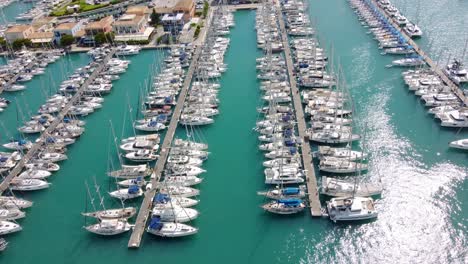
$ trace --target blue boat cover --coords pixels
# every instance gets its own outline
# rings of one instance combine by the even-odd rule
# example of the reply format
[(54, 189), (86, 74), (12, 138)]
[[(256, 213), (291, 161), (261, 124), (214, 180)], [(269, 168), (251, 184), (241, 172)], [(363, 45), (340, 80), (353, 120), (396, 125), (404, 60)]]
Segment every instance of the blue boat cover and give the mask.
[(139, 189), (140, 190), (139, 186), (135, 185), (133, 185), (129, 187), (128, 192), (130, 194), (134, 194), (138, 193)]
[(163, 224), (162, 224), (159, 216), (158, 216), (151, 218), (151, 221), (149, 225), (150, 229), (156, 229), (158, 230), (162, 228)]
[(287, 205), (296, 206), (301, 204), (303, 200), (295, 198), (291, 198), (289, 199), (282, 199), (278, 200), (278, 203), (281, 203)]
[(287, 187), (289, 188), (285, 188), (282, 190), (282, 194), (287, 195), (291, 195), (298, 194), (300, 193), (300, 189), (296, 187)]
[(170, 199), (170, 198), (167, 194), (163, 194), (159, 193), (154, 197), (153, 202), (158, 203), (165, 203), (169, 201)]

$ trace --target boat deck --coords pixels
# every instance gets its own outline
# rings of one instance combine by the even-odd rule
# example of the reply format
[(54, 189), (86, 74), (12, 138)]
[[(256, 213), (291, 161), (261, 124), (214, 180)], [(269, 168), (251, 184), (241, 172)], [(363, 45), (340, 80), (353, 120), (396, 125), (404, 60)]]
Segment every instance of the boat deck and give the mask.
[(288, 38), (283, 17), (279, 3), (275, 1), (277, 5), (278, 18), (281, 32), (288, 73), (289, 77), (296, 116), (299, 136), (303, 141), (301, 148), (301, 154), (304, 166), (306, 177), (306, 182), (308, 193), (308, 197), (311, 215), (315, 217), (322, 216), (321, 205), (318, 192), (317, 180), (314, 167), (312, 161), (312, 154), (310, 145), (306, 138), (306, 132), (307, 128), (304, 113), (302, 106), (301, 98), (294, 74), (292, 57), (291, 56), (291, 51), (289, 45)]
[[(46, 137), (53, 131), (54, 131), (68, 113), (71, 107), (78, 101), (89, 84), (93, 82), (96, 77), (104, 70), (107, 63), (113, 56), (116, 50), (112, 50), (98, 67), (83, 84), (77, 91), (51, 124), (41, 135), (38, 139), (42, 139), (41, 142), (44, 142)], [(0, 194), (7, 190), (11, 181), (18, 175), (20, 174), (24, 167), (38, 152), (43, 147), (43, 143), (34, 143), (33, 145), (18, 163), (3, 180), (0, 186)]]
[(419, 47), (415, 41), (408, 36), (400, 26), (395, 23), (377, 3), (375, 0), (371, 0), (375, 7), (379, 9), (380, 13), (384, 15), (388, 21), (392, 24), (392, 26), (398, 29), (409, 45), (413, 46), (413, 47), (417, 54), (423, 58), (426, 63), (441, 79), (452, 91), (453, 93), (457, 95), (462, 102), (467, 105), (468, 101), (462, 90), (452, 81), (443, 72), (431, 58)]

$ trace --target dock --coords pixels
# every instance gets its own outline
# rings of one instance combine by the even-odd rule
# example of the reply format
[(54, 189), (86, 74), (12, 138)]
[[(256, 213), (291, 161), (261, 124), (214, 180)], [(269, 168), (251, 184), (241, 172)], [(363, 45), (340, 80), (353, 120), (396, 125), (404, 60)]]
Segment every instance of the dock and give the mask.
[(252, 10), (257, 9), (262, 5), (258, 3), (252, 3), (250, 4), (244, 4), (232, 5), (228, 5), (229, 9), (234, 10), (232, 11), (241, 10)]
[(279, 2), (276, 2), (277, 8), (277, 12), (283, 44), (288, 74), (291, 87), (291, 91), (293, 100), (296, 117), (299, 136), (303, 141), (301, 145), (301, 154), (306, 177), (306, 182), (308, 193), (308, 197), (311, 215), (314, 217), (322, 216), (321, 205), (318, 192), (317, 180), (312, 160), (312, 154), (310, 145), (306, 137), (306, 132), (307, 128), (300, 95), (294, 74), (292, 57), (284, 21)]
[(407, 42), (409, 44), (413, 47), (417, 54), (422, 57), (425, 62), (430, 68), (431, 70), (435, 72), (444, 83), (451, 89), (454, 94), (458, 96), (461, 101), (466, 105), (468, 104), (467, 99), (462, 90), (451, 80), (447, 76), (437, 65), (418, 45), (415, 41), (408, 36), (400, 26), (395, 23), (377, 3), (375, 0), (371, 0), (375, 7), (379, 10), (382, 15), (384, 15), (388, 22), (390, 22), (393, 27), (399, 30), (401, 34)]
[(215, 7), (211, 7), (208, 15), (205, 29), (202, 33), (195, 51), (185, 77), (182, 88), (177, 100), (176, 106), (167, 131), (162, 144), (158, 159), (151, 175), (151, 184), (152, 188), (146, 192), (138, 213), (133, 230), (128, 243), (128, 248), (139, 248), (141, 243), (142, 236), (146, 229), (146, 224), (151, 213), (152, 209), (152, 201), (156, 193), (158, 183), (164, 170), (171, 146), (179, 121), (184, 105), (185, 100), (192, 80), (193, 75), (198, 64), (198, 60), (201, 54), (202, 48), (207, 35), (207, 32), (211, 24), (211, 20)]
[[(88, 79), (84, 82), (73, 96), (62, 110), (56, 117), (56, 118), (44, 132), (40, 135), (41, 142), (45, 142), (46, 137), (48, 137), (57, 127), (61, 122), (62, 124), (64, 118), (68, 113), (71, 107), (78, 101), (89, 84), (93, 82), (96, 77), (105, 69), (107, 63), (113, 56), (115, 52), (115, 49), (108, 54), (100, 65), (93, 72)], [(19, 175), (25, 166), (42, 148), (44, 144), (42, 143), (34, 143), (33, 145), (18, 163), (3, 180), (0, 186), (0, 194), (1, 194), (8, 189), (10, 183), (15, 177)]]

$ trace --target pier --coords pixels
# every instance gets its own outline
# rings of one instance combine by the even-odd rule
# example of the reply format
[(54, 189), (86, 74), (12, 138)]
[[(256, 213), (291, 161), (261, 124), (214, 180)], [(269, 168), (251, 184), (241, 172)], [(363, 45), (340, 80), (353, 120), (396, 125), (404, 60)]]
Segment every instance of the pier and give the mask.
[(182, 88), (177, 100), (177, 103), (172, 116), (165, 136), (162, 144), (158, 159), (151, 175), (151, 184), (152, 188), (146, 192), (138, 213), (133, 230), (128, 243), (128, 248), (139, 248), (143, 234), (146, 228), (147, 221), (152, 209), (152, 201), (156, 193), (157, 186), (166, 163), (170, 149), (179, 121), (184, 105), (185, 100), (192, 80), (193, 75), (197, 66), (199, 57), (210, 26), (213, 12), (217, 7), (211, 7), (206, 21), (207, 21), (205, 29), (202, 33), (195, 51), (185, 77)]
[(34, 143), (32, 146), (18, 163), (3, 180), (0, 186), (0, 194), (4, 192), (8, 188), (11, 181), (18, 175), (19, 175), (25, 166), (42, 148), (44, 144), (43, 143), (48, 135), (55, 130), (60, 123), (62, 123), (64, 118), (68, 113), (70, 109), (81, 97), (84, 91), (94, 80), (105, 68), (107, 63), (113, 56), (115, 52), (114, 48), (105, 58), (101, 64), (95, 69), (88, 79), (84, 82), (73, 96), (66, 105), (60, 112), (56, 117), (56, 118), (50, 125), (41, 135), (38, 139), (40, 139), (42, 143)]
[(447, 76), (437, 65), (417, 44), (413, 39), (407, 35), (401, 27), (394, 22), (392, 18), (387, 15), (385, 11), (381, 8), (375, 0), (370, 0), (374, 5), (380, 12), (380, 13), (384, 15), (388, 22), (390, 22), (393, 27), (399, 30), (401, 34), (405, 39), (414, 49), (417, 54), (422, 57), (431, 70), (435, 72), (444, 83), (451, 89), (454, 94), (458, 96), (461, 101), (466, 105), (468, 104), (467, 99), (463, 92), (454, 82), (450, 80)]
[(276, 2), (277, 10), (277, 14), (279, 22), (287, 68), (291, 87), (291, 91), (296, 115), (297, 125), (299, 136), (302, 140), (301, 149), (301, 154), (306, 177), (306, 182), (308, 193), (308, 197), (311, 215), (315, 217), (318, 217), (322, 215), (318, 191), (317, 180), (314, 167), (312, 161), (312, 154), (310, 145), (306, 137), (306, 132), (307, 128), (299, 90), (294, 75), (293, 63), (284, 21), (279, 2)]

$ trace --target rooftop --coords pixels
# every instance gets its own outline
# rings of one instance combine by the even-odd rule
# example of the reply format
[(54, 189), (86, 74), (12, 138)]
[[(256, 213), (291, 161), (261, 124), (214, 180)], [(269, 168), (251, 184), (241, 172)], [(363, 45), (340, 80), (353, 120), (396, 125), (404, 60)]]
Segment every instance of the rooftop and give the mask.
[(132, 25), (138, 23), (143, 19), (144, 19), (144, 16), (140, 15), (131, 14), (128, 14), (124, 15), (118, 20), (114, 22), (114, 25)]
[(70, 30), (76, 26), (77, 24), (78, 23), (71, 22), (69, 23), (63, 23), (59, 25), (54, 29), (56, 30)]
[(6, 33), (21, 33), (31, 28), (31, 26), (29, 25), (16, 25), (14, 26), (13, 26), (9, 28), (4, 32)]
[(126, 12), (128, 14), (133, 14), (142, 15), (151, 13), (150, 9), (146, 6), (129, 6)]
[(104, 27), (109, 26), (113, 21), (113, 17), (111, 16), (107, 16), (109, 17), (102, 18), (101, 20), (92, 22), (87, 25), (86, 28), (87, 29), (100, 29)]

